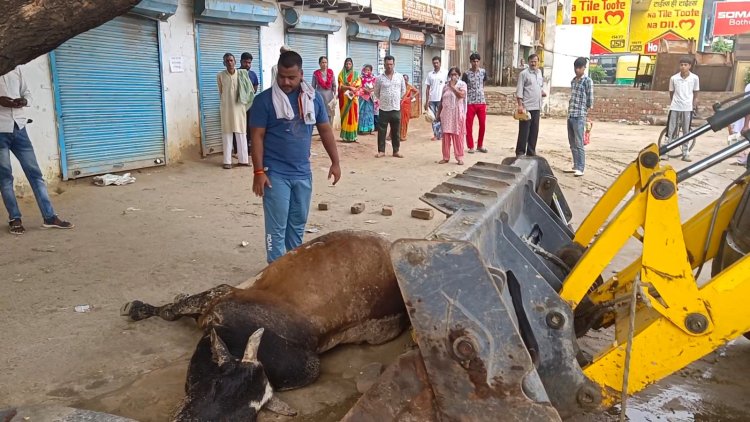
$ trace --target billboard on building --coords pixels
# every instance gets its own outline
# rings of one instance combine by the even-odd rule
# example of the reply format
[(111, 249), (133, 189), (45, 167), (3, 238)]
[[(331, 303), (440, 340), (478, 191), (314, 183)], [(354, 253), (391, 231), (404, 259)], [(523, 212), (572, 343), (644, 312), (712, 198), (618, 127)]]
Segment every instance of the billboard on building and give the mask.
[(403, 7), (402, 0), (379, 0), (371, 2), (372, 13), (378, 15), (403, 19)]
[(750, 1), (724, 1), (715, 3), (715, 7), (713, 33), (714, 36), (727, 36), (750, 33)]
[(634, 12), (631, 19), (629, 48), (631, 52), (652, 55), (657, 53), (661, 39), (675, 40), (700, 39), (701, 15), (705, 0), (653, 0), (647, 10)]
[[(592, 25), (593, 31), (591, 45), (591, 54), (600, 54), (628, 52), (628, 30), (631, 19), (631, 0), (572, 0), (571, 9), (571, 25)], [(558, 24), (562, 24), (562, 10), (558, 8)]]

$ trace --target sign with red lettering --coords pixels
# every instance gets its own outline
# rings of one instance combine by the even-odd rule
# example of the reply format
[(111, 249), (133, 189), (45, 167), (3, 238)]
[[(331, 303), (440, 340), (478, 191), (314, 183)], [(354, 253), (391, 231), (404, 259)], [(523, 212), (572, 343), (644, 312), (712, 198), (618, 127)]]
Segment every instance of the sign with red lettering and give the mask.
[(750, 1), (722, 1), (714, 4), (715, 8), (713, 34), (715, 36), (719, 36), (736, 35), (750, 32)]
[(631, 52), (652, 55), (656, 55), (661, 39), (678, 39), (686, 40), (700, 38), (701, 18), (704, 0), (652, 0), (647, 10), (634, 11), (630, 28), (629, 48)]
[[(628, 51), (628, 30), (631, 18), (631, 0), (571, 0), (571, 24), (593, 25), (591, 54), (621, 53)], [(562, 9), (558, 8), (557, 24), (562, 24)]]

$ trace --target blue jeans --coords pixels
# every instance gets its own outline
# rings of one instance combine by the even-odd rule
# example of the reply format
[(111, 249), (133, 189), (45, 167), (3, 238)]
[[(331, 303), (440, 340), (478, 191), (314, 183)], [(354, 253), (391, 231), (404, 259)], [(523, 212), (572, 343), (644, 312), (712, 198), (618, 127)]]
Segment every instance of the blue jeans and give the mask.
[(268, 173), (268, 177), (272, 186), (271, 188), (266, 187), (263, 196), (263, 202), (266, 238), (267, 262), (271, 263), (289, 251), (301, 245), (311, 201), (312, 185), (312, 178), (302, 179), (287, 179), (281, 176)]
[(573, 159), (573, 169), (583, 172), (585, 165), (585, 154), (583, 142), (583, 137), (585, 129), (586, 117), (568, 117), (567, 124), (568, 138)]
[[(432, 122), (433, 136), (438, 140), (442, 140), (442, 134), (440, 122)], [(436, 118), (438, 117), (438, 108), (441, 102), (437, 101), (429, 101), (429, 109), (432, 111)]]
[(11, 221), (22, 217), (15, 195), (14, 190), (10, 153), (13, 153), (19, 162), (34, 193), (38, 206), (45, 221), (55, 217), (55, 213), (51, 203), (43, 176), (36, 159), (34, 150), (25, 128), (20, 129), (15, 123), (13, 133), (0, 133), (0, 192)]

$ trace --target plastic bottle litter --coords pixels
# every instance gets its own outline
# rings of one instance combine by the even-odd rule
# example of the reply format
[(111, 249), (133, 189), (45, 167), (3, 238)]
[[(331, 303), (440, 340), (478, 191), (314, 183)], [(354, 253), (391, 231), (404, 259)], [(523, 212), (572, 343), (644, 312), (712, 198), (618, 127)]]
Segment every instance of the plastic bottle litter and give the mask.
[(90, 312), (91, 308), (91, 306), (89, 305), (76, 305), (74, 308), (75, 312), (79, 313), (83, 313)]

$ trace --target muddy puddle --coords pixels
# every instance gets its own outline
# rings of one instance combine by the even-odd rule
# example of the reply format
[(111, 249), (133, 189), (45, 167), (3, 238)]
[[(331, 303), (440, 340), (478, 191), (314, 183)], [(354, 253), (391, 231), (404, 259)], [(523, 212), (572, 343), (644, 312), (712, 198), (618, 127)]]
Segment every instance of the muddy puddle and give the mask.
[[(301, 389), (278, 393), (280, 397), (298, 411), (299, 415), (293, 419), (265, 412), (259, 417), (259, 422), (290, 420), (297, 422), (326, 422), (339, 421), (359, 398), (360, 394), (357, 390), (357, 382), (361, 377), (361, 369), (371, 363), (381, 363), (384, 367), (405, 351), (412, 347), (412, 341), (408, 331), (395, 340), (383, 345), (375, 346), (347, 346), (339, 347), (323, 355), (321, 377), (312, 385)], [(139, 376), (121, 388), (93, 398), (76, 402), (73, 407), (104, 412), (127, 417), (144, 422), (161, 422), (169, 420), (172, 411), (183, 397), (185, 376), (190, 356), (187, 355), (166, 366)]]

